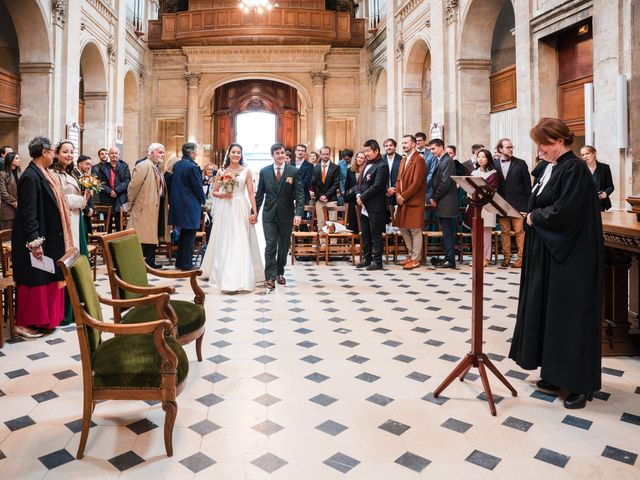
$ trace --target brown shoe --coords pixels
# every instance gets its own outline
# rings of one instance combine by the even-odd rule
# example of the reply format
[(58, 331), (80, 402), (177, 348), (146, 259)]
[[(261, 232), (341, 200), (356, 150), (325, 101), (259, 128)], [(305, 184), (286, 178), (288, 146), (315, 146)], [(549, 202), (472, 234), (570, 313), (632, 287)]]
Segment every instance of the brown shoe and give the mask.
[(420, 263), (412, 260), (411, 260), (404, 264), (403, 269), (406, 270), (411, 270), (416, 268), (420, 266)]
[(522, 268), (522, 259), (520, 258), (518, 258), (518, 260), (512, 264), (512, 267), (515, 268)]
[(485, 259), (484, 262), (483, 267), (486, 267), (484, 268), (488, 267), (489, 263), (489, 261)]
[(275, 284), (274, 280), (266, 280), (265, 284), (268, 289), (271, 290), (275, 289)]
[(504, 259), (501, 265), (506, 268), (510, 266), (510, 259)]
[(407, 265), (408, 264), (412, 261), (410, 257), (408, 257), (399, 262), (400, 265), (403, 266)]
[(286, 280), (284, 276), (280, 275), (279, 274), (276, 278), (276, 282), (280, 285), (286, 285)]

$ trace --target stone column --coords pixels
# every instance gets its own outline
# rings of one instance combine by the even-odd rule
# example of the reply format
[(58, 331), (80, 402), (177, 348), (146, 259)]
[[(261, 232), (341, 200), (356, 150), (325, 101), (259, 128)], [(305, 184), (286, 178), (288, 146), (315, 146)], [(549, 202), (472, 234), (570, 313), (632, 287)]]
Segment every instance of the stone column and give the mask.
[(312, 149), (318, 149), (326, 143), (324, 137), (325, 131), (325, 123), (324, 88), (325, 81), (329, 78), (329, 73), (326, 71), (311, 71), (310, 74), (313, 85), (313, 93), (312, 97), (313, 105), (313, 113), (314, 135), (312, 145)]
[(55, 67), (53, 63), (20, 63), (21, 85), (21, 100), (19, 126), (19, 150), (24, 161), (23, 170), (29, 159), (27, 146), (31, 139), (38, 135), (49, 136), (52, 141), (62, 136), (54, 137), (53, 124), (53, 90), (54, 80), (53, 73)]
[(186, 134), (187, 142), (196, 142), (198, 121), (198, 89), (201, 78), (201, 73), (190, 72), (186, 72), (185, 77), (187, 84), (187, 111)]

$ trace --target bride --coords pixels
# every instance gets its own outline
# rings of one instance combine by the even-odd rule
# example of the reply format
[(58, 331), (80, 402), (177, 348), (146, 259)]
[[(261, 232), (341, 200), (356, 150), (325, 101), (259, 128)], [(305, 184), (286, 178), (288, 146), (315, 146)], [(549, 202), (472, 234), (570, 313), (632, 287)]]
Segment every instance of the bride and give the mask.
[(203, 278), (209, 280), (209, 284), (224, 292), (253, 291), (256, 283), (264, 281), (264, 273), (255, 226), (258, 217), (250, 211), (257, 211), (251, 172), (244, 164), (241, 145), (233, 143), (228, 149), (223, 168), (219, 170), (209, 194), (213, 205), (211, 210), (213, 220), (211, 234), (201, 266)]

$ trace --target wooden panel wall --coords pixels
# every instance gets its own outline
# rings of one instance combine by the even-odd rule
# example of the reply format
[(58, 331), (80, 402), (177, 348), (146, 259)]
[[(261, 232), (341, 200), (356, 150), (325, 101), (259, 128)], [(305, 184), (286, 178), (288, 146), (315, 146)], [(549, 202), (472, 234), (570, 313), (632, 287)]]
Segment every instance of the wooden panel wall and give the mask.
[(20, 76), (13, 74), (4, 70), (0, 69), (0, 112), (13, 115), (18, 115), (20, 112), (20, 83), (21, 81)]
[(517, 104), (516, 71), (516, 66), (512, 65), (490, 75), (490, 83), (491, 111), (492, 113), (510, 109), (516, 108)]
[(166, 156), (165, 165), (174, 155), (181, 159), (181, 150), (182, 146), (185, 142), (185, 122), (183, 118), (175, 118), (171, 119), (162, 119), (158, 120), (158, 141), (165, 146)]

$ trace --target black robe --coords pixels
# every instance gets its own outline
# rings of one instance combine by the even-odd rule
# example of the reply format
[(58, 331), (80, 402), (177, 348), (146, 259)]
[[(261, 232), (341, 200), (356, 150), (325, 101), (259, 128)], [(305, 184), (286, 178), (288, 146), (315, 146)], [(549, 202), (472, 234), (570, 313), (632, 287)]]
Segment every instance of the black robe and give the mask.
[(522, 368), (531, 370), (541, 366), (541, 378), (571, 393), (582, 393), (600, 390), (601, 383), (601, 315), (603, 276), (603, 238), (600, 205), (594, 183), (586, 164), (570, 151), (560, 157), (545, 188), (537, 197), (534, 190), (529, 201), (529, 210), (533, 227), (526, 226), (524, 261), (522, 269), (517, 319), (509, 356)]

